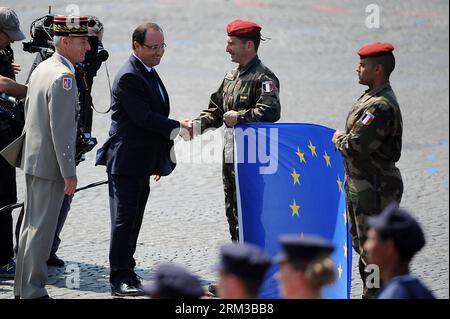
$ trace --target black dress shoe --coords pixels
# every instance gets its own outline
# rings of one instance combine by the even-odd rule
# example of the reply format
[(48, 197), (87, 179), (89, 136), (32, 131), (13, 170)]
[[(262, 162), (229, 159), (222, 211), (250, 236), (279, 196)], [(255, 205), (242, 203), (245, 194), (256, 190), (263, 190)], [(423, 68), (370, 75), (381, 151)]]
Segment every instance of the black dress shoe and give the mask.
[(217, 297), (217, 284), (211, 283), (208, 287), (208, 288), (209, 294), (210, 292), (213, 296)]
[(56, 254), (51, 254), (48, 260), (47, 259), (47, 264), (48, 266), (59, 267), (64, 267), (65, 264), (63, 260), (59, 258)]
[(133, 285), (134, 286), (139, 289), (143, 288), (142, 287), (142, 278), (139, 276), (135, 274), (132, 278), (131, 281)]
[(143, 290), (137, 287), (133, 284), (131, 284), (124, 282), (122, 282), (117, 285), (111, 285), (111, 295), (114, 296), (119, 296), (123, 297), (130, 296), (143, 296), (144, 294)]

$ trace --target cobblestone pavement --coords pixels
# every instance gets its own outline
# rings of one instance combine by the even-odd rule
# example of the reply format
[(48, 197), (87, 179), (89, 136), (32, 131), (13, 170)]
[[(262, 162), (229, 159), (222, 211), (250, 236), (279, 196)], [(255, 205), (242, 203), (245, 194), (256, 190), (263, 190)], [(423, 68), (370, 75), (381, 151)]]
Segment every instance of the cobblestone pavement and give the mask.
[[(355, 69), (358, 59), (356, 51), (361, 45), (375, 41), (389, 41), (395, 44), (396, 66), (391, 81), (402, 108), (404, 123), (404, 148), (399, 165), (406, 185), (402, 205), (412, 210), (426, 230), (427, 245), (412, 262), (412, 271), (423, 279), (439, 298), (449, 297), (449, 60), (449, 2), (442, 0), (381, 1), (337, 0), (312, 1), (272, 0), (164, 0), (96, 1), (78, 0), (80, 13), (97, 15), (105, 24), (104, 46), (110, 53), (108, 64), (111, 80), (129, 55), (132, 31), (139, 23), (149, 20), (159, 23), (164, 29), (168, 47), (158, 71), (166, 85), (171, 99), (171, 116), (176, 119), (193, 118), (207, 105), (210, 93), (217, 89), (225, 73), (234, 66), (225, 52), (225, 25), (235, 18), (254, 20), (263, 25), (263, 35), (272, 39), (262, 43), (259, 54), (264, 63), (276, 73), (281, 82), (282, 122), (310, 122), (343, 129), (348, 109), (365, 88), (358, 84)], [(221, 176), (221, 164), (180, 163), (174, 173), (157, 184), (153, 184), (136, 253), (138, 273), (146, 280), (152, 280), (157, 262), (174, 261), (185, 264), (202, 279), (205, 285), (217, 278), (209, 267), (217, 260), (217, 247), (228, 241)], [(108, 254), (110, 227), (106, 185), (77, 194), (63, 231), (59, 254), (69, 266), (65, 269), (50, 269), (48, 292), (54, 298), (110, 298), (108, 279)], [(23, 30), (27, 30), (32, 20), (47, 13), (47, 4), (30, 0), (2, 0), (2, 6), (12, 6), (20, 17)], [(93, 166), (95, 150), (78, 168), (79, 186), (106, 179), (104, 168)], [(105, 69), (101, 69), (94, 85), (94, 104), (101, 111), (109, 107), (109, 94)], [(110, 114), (95, 114), (93, 132), (101, 144), (105, 140), (110, 121)], [(21, 51), (21, 43), (15, 43), (16, 61), (23, 66), (18, 81), (23, 83), (33, 58), (31, 54)], [(366, 28), (366, 5), (376, 3), (381, 9), (380, 28)], [(65, 8), (76, 1), (50, 1), (54, 13), (76, 13)], [(12, 281), (0, 280), (0, 298), (12, 298)], [(354, 266), (352, 298), (360, 298), (362, 289)], [(68, 274), (79, 271), (80, 288), (74, 288)], [(22, 173), (18, 172), (19, 200), (23, 199), (24, 186)], [(179, 143), (178, 150), (188, 147)]]

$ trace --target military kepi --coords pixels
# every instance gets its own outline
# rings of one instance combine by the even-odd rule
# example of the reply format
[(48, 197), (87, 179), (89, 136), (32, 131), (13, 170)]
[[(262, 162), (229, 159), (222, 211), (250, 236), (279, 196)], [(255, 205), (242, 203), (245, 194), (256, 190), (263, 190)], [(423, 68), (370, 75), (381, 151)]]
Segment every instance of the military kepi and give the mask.
[(88, 16), (55, 16), (53, 19), (53, 30), (55, 36), (80, 37), (88, 37)]
[(284, 235), (280, 237), (279, 242), (282, 248), (282, 252), (275, 257), (275, 262), (279, 263), (284, 262), (308, 262), (323, 257), (327, 257), (334, 249), (333, 244), (327, 240), (321, 237), (313, 235), (297, 236), (299, 235)]
[(221, 271), (238, 276), (239, 277), (257, 281), (262, 280), (271, 263), (269, 257), (258, 247), (249, 243), (239, 244), (229, 243), (231, 244), (226, 244), (221, 247), (221, 255), (220, 262), (213, 267), (214, 270)]
[(425, 244), (425, 239), (423, 231), (419, 224), (412, 216), (409, 212), (403, 209), (399, 208), (398, 204), (394, 202), (389, 205), (383, 210), (381, 214), (368, 218), (368, 225), (380, 233), (384, 239), (392, 239), (400, 252), (404, 255), (410, 257), (423, 248)]
[(227, 25), (227, 32), (229, 36), (234, 36), (244, 38), (251, 38), (255, 37), (260, 36), (260, 32), (262, 28), (262, 27), (255, 23), (254, 22), (237, 19), (231, 22)]
[(358, 50), (358, 55), (360, 55), (360, 57), (371, 57), (378, 56), (386, 54), (391, 53), (394, 49), (393, 45), (389, 43), (384, 43), (376, 42), (374, 43), (368, 44), (362, 47)]
[(204, 292), (198, 277), (192, 274), (182, 265), (171, 263), (163, 263), (158, 266), (156, 279), (155, 282), (144, 285), (143, 288), (144, 293), (151, 296), (157, 295), (161, 299), (197, 299), (203, 296)]

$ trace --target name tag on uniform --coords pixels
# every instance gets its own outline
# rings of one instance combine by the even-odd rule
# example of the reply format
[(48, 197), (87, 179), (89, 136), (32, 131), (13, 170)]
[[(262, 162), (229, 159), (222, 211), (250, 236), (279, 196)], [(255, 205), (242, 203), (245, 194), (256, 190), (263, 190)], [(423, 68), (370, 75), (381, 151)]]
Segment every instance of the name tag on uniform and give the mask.
[(266, 93), (271, 93), (273, 90), (273, 82), (271, 81), (266, 81), (262, 83), (262, 90)]
[(71, 90), (72, 88), (73, 83), (73, 79), (68, 77), (64, 77), (63, 80), (63, 89), (67, 90)]

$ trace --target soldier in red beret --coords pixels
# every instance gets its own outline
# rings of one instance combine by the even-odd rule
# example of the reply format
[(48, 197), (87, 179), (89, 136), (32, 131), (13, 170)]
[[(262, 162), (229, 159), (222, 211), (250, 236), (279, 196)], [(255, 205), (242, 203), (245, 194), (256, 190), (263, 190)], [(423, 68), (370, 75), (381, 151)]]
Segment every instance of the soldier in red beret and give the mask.
[(356, 102), (347, 118), (345, 131), (335, 131), (332, 141), (345, 159), (347, 208), (353, 247), (360, 256), (359, 263), (359, 271), (364, 284), (363, 298), (373, 298), (381, 284), (378, 280), (373, 282), (371, 274), (366, 268), (368, 264), (366, 252), (363, 248), (367, 238), (368, 226), (366, 221), (368, 216), (378, 215), (392, 202), (400, 203), (403, 191), (403, 181), (399, 170), (395, 165), (401, 156), (402, 136), (402, 118), (400, 108), (389, 81), (389, 77), (395, 66), (395, 59), (393, 53), (394, 47), (389, 43), (377, 43), (366, 45), (359, 49), (360, 62), (356, 70), (359, 76), (359, 83), (370, 87)]
[(201, 134), (210, 128), (218, 128), (225, 124), (226, 128), (224, 142), (223, 178), (225, 197), (226, 214), (232, 241), (238, 241), (239, 237), (235, 179), (234, 172), (233, 128), (237, 123), (260, 122), (275, 122), (280, 118), (279, 81), (275, 74), (261, 62), (257, 54), (261, 39), (261, 26), (253, 22), (238, 20), (231, 21), (227, 26), (226, 52), (230, 54), (231, 60), (239, 65), (226, 74), (218, 90), (211, 95), (208, 107), (193, 121), (195, 134)]

